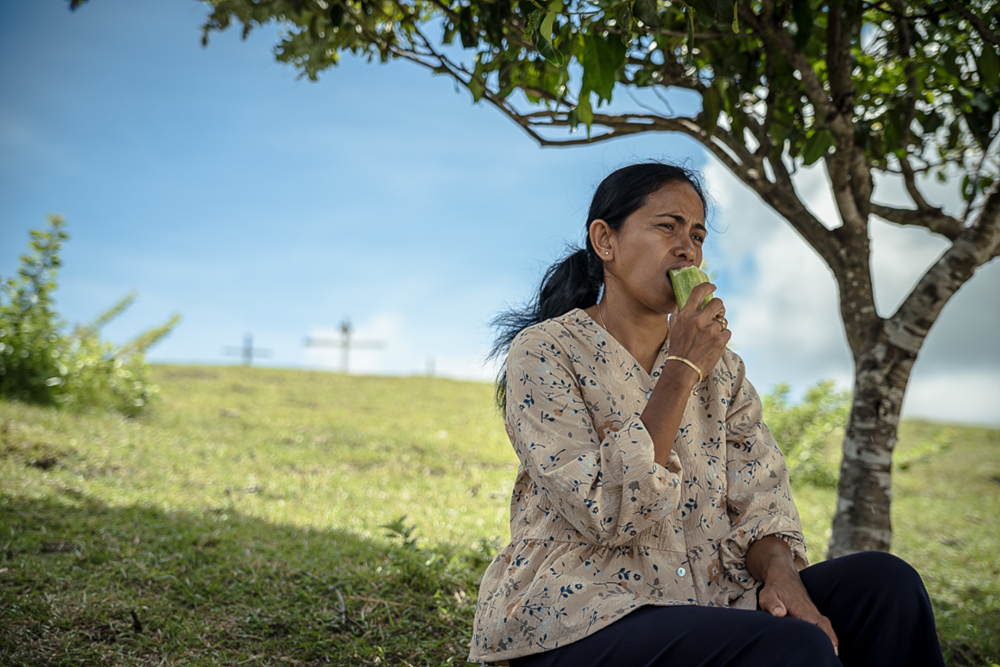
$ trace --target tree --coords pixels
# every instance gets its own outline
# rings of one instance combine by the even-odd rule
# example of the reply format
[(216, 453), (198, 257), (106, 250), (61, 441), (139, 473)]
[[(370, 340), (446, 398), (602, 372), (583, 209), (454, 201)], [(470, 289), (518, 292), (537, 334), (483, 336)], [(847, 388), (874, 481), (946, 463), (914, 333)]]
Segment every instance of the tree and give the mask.
[[(244, 34), (272, 22), (283, 28), (275, 56), (314, 80), (346, 52), (384, 61), (401, 58), (450, 77), (515, 121), (542, 146), (567, 146), (598, 142), (640, 132), (679, 132), (696, 139), (793, 226), (831, 268), (839, 289), (840, 309), (855, 366), (853, 401), (845, 435), (838, 504), (828, 555), (890, 548), (891, 461), (903, 397), (914, 361), (941, 309), (974, 271), (1000, 253), (1000, 189), (997, 133), (1000, 102), (1000, 3), (996, 0), (686, 0), (202, 0), (212, 6), (202, 38), (238, 23)], [(893, 314), (883, 318), (876, 312), (870, 262), (869, 224), (873, 215), (898, 225), (922, 226), (952, 242)], [(797, 167), (824, 162), (842, 224), (829, 229), (808, 210), (791, 181)], [(947, 214), (924, 197), (921, 178), (932, 176), (959, 183), (966, 205), (960, 217)], [(914, 207), (889, 206), (872, 201), (874, 174), (894, 175), (904, 182)], [(687, 116), (673, 112), (669, 98), (671, 87), (693, 91), (702, 96), (702, 111)]]

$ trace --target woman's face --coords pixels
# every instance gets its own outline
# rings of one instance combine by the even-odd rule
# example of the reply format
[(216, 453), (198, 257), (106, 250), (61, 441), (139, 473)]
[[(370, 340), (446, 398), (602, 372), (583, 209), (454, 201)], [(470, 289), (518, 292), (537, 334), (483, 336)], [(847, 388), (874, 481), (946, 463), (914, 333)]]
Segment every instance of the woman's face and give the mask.
[(611, 248), (611, 262), (607, 265), (607, 286), (630, 300), (637, 301), (635, 305), (656, 313), (665, 314), (674, 311), (677, 305), (667, 270), (688, 266), (700, 266), (702, 262), (702, 248), (706, 235), (704, 204), (694, 188), (686, 182), (669, 182), (649, 196), (644, 205), (630, 215), (618, 232), (609, 231), (607, 242)]

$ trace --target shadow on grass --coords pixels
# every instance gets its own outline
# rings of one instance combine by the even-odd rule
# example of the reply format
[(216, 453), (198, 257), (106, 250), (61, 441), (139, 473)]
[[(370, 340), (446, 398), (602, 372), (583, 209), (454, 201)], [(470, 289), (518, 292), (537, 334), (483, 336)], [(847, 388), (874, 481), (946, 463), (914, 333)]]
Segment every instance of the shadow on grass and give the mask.
[(488, 548), (464, 551), (447, 547), (418, 548), (400, 521), (392, 538), (368, 540), (346, 532), (277, 525), (225, 509), (191, 514), (137, 506), (116, 507), (78, 495), (39, 500), (0, 496), (0, 665), (276, 664), (399, 665), (465, 664), (477, 582), (491, 555)]

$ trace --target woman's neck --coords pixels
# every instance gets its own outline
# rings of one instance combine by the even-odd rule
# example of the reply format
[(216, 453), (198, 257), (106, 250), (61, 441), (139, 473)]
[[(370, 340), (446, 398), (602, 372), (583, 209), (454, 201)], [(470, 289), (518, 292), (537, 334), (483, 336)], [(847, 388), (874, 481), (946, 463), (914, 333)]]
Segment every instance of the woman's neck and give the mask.
[(635, 359), (647, 373), (652, 373), (654, 364), (668, 334), (669, 327), (667, 315), (653, 312), (630, 305), (625, 299), (615, 298), (614, 294), (605, 293), (600, 303), (585, 310), (591, 318), (602, 325)]

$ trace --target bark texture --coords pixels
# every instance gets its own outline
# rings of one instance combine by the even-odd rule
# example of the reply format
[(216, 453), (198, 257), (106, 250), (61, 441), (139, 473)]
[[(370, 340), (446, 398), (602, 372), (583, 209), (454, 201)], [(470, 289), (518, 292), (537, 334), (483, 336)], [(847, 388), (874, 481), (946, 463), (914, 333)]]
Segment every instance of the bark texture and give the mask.
[(845, 432), (837, 506), (827, 558), (831, 558), (867, 550), (888, 551), (891, 544), (892, 454), (896, 443), (900, 412), (910, 372), (916, 356), (890, 344), (884, 331), (872, 346), (856, 359), (854, 391), (851, 414)]
[[(871, 293), (871, 285), (864, 289), (849, 278), (841, 281), (841, 302), (845, 325), (855, 361), (855, 379), (852, 409), (846, 429), (838, 491), (838, 501), (827, 557), (831, 558), (866, 550), (888, 551), (891, 545), (892, 454), (896, 443), (900, 412), (911, 370), (926, 337), (944, 306), (960, 287), (972, 277), (976, 269), (997, 256), (1000, 246), (1000, 180), (993, 184), (974, 220), (955, 237), (952, 244), (921, 278), (894, 315), (886, 319), (875, 317), (876, 329), (859, 307), (850, 305), (863, 300), (864, 292)], [(941, 215), (933, 224), (948, 225), (951, 218)], [(844, 277), (857, 269), (845, 270)]]

